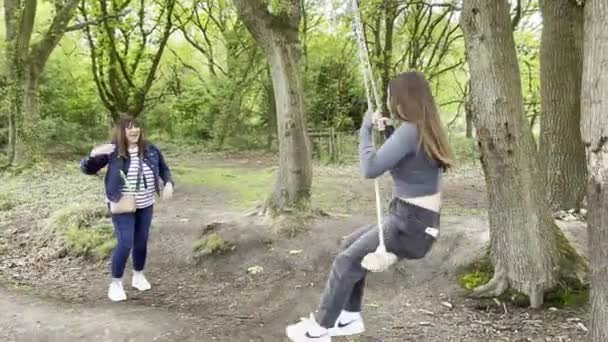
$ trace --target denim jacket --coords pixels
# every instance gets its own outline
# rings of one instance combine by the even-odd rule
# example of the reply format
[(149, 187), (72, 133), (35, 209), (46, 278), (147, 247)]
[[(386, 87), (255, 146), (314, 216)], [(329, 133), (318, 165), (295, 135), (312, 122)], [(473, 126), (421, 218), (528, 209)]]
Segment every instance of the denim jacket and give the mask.
[[(116, 150), (108, 155), (100, 155), (93, 157), (87, 156), (80, 161), (80, 167), (83, 173), (89, 175), (95, 175), (101, 169), (107, 165), (108, 169), (104, 179), (106, 195), (108, 199), (113, 202), (119, 201), (122, 195), (122, 189), (124, 185), (124, 180), (120, 173), (121, 169), (126, 175), (128, 171), (130, 162), (130, 157), (125, 158), (118, 155), (118, 151)], [(156, 181), (155, 186), (156, 193), (160, 195), (160, 189), (158, 180), (161, 178), (165, 185), (169, 182), (174, 183), (172, 179), (170, 170), (165, 161), (160, 150), (152, 144), (146, 143), (145, 148), (143, 162), (147, 164), (153, 172)]]

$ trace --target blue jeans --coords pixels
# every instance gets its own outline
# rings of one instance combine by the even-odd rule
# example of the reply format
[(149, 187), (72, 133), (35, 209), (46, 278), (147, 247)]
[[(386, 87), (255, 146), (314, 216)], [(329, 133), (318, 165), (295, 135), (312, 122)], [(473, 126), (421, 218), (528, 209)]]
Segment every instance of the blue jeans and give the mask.
[(112, 219), (115, 235), (117, 239), (117, 245), (113, 252), (111, 267), (112, 278), (122, 278), (129, 255), (132, 250), (133, 262), (133, 269), (140, 272), (144, 269), (147, 253), (147, 247), (149, 235), (149, 231), (153, 215), (153, 205), (142, 209), (137, 209), (135, 213), (121, 214), (113, 214)]

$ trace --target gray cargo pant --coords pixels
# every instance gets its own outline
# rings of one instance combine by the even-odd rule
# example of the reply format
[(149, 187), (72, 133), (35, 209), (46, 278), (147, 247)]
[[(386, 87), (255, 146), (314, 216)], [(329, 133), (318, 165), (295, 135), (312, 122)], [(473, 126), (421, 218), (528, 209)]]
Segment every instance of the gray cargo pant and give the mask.
[[(361, 312), (364, 284), (367, 271), (360, 265), (364, 256), (375, 251), (379, 243), (377, 224), (372, 224), (361, 228), (345, 238), (340, 253), (335, 259), (320, 303), (318, 321), (320, 325), (326, 328), (332, 328), (343, 309), (352, 312)], [(395, 197), (391, 202), (388, 215), (383, 224), (383, 232), (387, 251), (393, 253), (400, 259), (419, 259), (424, 257), (430, 250), (436, 238), (424, 232), (427, 227), (439, 228), (440, 214), (436, 212), (410, 204)]]

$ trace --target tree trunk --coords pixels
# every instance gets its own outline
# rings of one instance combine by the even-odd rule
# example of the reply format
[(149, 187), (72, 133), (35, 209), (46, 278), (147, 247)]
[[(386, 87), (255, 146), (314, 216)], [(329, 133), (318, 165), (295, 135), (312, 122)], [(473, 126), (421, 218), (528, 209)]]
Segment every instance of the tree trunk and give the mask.
[(38, 80), (51, 53), (63, 36), (68, 25), (80, 0), (69, 0), (57, 7), (55, 14), (48, 29), (35, 44), (30, 44), (35, 22), (37, 7), (37, 0), (5, 0), (4, 5), (6, 36), (7, 79), (9, 108), (9, 151), (8, 166), (12, 165), (17, 159), (24, 157), (18, 155), (17, 150), (25, 150), (23, 146), (17, 144), (18, 135), (26, 143), (39, 143), (32, 134), (37, 132), (32, 128), (37, 116), (37, 102)]
[(296, 207), (301, 204), (308, 204), (310, 197), (310, 192), (312, 181), (312, 169), (309, 142), (306, 133), (303, 93), (300, 64), (300, 43), (298, 39), (301, 7), (298, 0), (286, 0), (280, 1), (275, 5), (282, 10), (277, 14), (270, 13), (264, 1), (240, 0), (233, 0), (241, 18), (255, 39), (265, 50), (268, 58), (273, 84), (277, 116), (279, 151), (279, 168), (274, 188), (267, 202), (266, 207), (272, 213), (278, 213), (292, 207)]
[(562, 274), (576, 275), (582, 262), (555, 224), (544, 200), (541, 189), (541, 178), (534, 140), (524, 113), (522, 93), (514, 40), (512, 35), (508, 1), (464, 0), (461, 20), (470, 67), (472, 104), (481, 161), (486, 179), (489, 203), (490, 241), (490, 257), (495, 270), (491, 282), (474, 290), (476, 294), (494, 296), (501, 294), (510, 287), (530, 297), (530, 307), (537, 308), (542, 305), (544, 292), (554, 287)]
[[(273, 88), (271, 84), (268, 86), (264, 84), (264, 88), (266, 93), (266, 100), (268, 103), (268, 124), (267, 146), (267, 150), (271, 150), (272, 146), (272, 143), (276, 137), (277, 133), (277, 120), (276, 105), (275, 101)], [(268, 66), (267, 71), (269, 80), (273, 79), (272, 78), (270, 70)]]
[(384, 16), (385, 14), (385, 28), (383, 56), (381, 64), (381, 88), (380, 90), (382, 98), (382, 102), (381, 107), (383, 112), (388, 114), (389, 110), (387, 106), (387, 90), (391, 75), (392, 67), (393, 41), (394, 25), (396, 17), (396, 5), (385, 3)]
[(272, 195), (269, 200), (269, 206), (279, 211), (300, 201), (309, 199), (312, 180), (312, 170), (308, 139), (306, 135), (303, 103), (299, 64), (297, 56), (298, 52), (295, 44), (286, 41), (282, 44), (278, 39), (274, 39), (275, 46), (269, 58), (274, 87), (274, 95), (276, 104), (279, 146), (279, 171)]
[(588, 227), (589, 250), (591, 267), (591, 323), (588, 342), (603, 342), (608, 341), (608, 187), (608, 100), (608, 78), (605, 67), (608, 63), (608, 35), (605, 25), (608, 20), (608, 0), (587, 0), (585, 6), (584, 58), (582, 82), (581, 117), (581, 130), (583, 142), (586, 149), (588, 174), (588, 183), (587, 192), (589, 208)]
[(465, 103), (465, 115), (466, 133), (466, 137), (468, 138), (472, 138), (473, 136), (473, 114), (471, 106), (471, 100), (467, 99)]
[(541, 69), (541, 100), (542, 108), (540, 146), (540, 162), (544, 179), (544, 186), (550, 207), (554, 210), (575, 208), (579, 206), (585, 194), (586, 175), (585, 154), (581, 139), (580, 124), (580, 105), (582, 62), (583, 8), (570, 0), (541, 1), (543, 24), (540, 55)]

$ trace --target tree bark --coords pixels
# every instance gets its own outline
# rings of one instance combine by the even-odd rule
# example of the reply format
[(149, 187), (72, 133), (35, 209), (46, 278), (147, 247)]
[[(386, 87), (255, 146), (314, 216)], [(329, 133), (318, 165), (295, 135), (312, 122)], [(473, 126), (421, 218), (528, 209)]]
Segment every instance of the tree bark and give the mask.
[(387, 92), (388, 86), (391, 76), (392, 69), (393, 41), (394, 26), (397, 14), (397, 5), (384, 2), (384, 13), (385, 29), (383, 53), (381, 63), (381, 88), (380, 90), (382, 98), (381, 97), (382, 102), (381, 106), (383, 113), (388, 113), (387, 100), (388, 95)]
[(581, 134), (586, 151), (588, 174), (587, 194), (589, 207), (588, 228), (589, 249), (591, 268), (591, 297), (591, 320), (588, 341), (593, 342), (601, 342), (608, 341), (608, 187), (608, 100), (608, 76), (604, 67), (608, 64), (608, 33), (605, 26), (608, 21), (608, 0), (587, 0), (585, 4), (584, 55), (582, 83), (581, 114)]
[[(272, 84), (268, 84), (267, 85), (265, 81), (264, 89), (266, 93), (266, 100), (268, 104), (268, 131), (267, 140), (266, 147), (267, 145), (267, 150), (271, 150), (273, 141), (277, 135), (277, 119), (276, 106)], [(272, 76), (270, 71), (270, 67), (267, 67), (268, 80), (272, 80)]]
[(8, 166), (12, 165), (17, 159), (18, 136), (23, 139), (25, 144), (33, 144), (37, 143), (35, 136), (37, 132), (33, 127), (38, 115), (37, 108), (37, 97), (39, 78), (42, 73), (50, 55), (63, 36), (68, 24), (74, 16), (74, 12), (79, 0), (68, 0), (58, 7), (49, 27), (39, 42), (30, 45), (36, 17), (37, 0), (5, 0), (4, 5), (6, 36), (7, 77), (9, 108), (9, 151)]
[(534, 140), (525, 116), (519, 70), (511, 27), (508, 0), (464, 0), (461, 20), (470, 67), (472, 106), (481, 161), (486, 179), (489, 203), (490, 241), (490, 257), (495, 270), (492, 280), (474, 291), (477, 295), (497, 296), (510, 288), (529, 296), (531, 307), (537, 308), (542, 305), (544, 292), (555, 286), (562, 275), (576, 275), (583, 269), (584, 264), (554, 222), (544, 200), (541, 188), (541, 178)]
[(265, 2), (258, 0), (233, 0), (241, 18), (259, 45), (263, 47), (266, 52), (270, 67), (270, 71), (273, 82), (274, 94), (277, 116), (279, 151), (279, 168), (274, 188), (266, 204), (266, 208), (272, 213), (279, 213), (290, 208), (309, 203), (312, 180), (312, 169), (309, 142), (306, 132), (302, 82), (300, 64), (300, 43), (298, 39), (301, 7), (299, 0), (285, 0), (278, 2), (279, 13), (274, 14), (269, 11)]
[(466, 137), (469, 138), (473, 138), (473, 115), (471, 103), (470, 99), (467, 99), (465, 103), (465, 111)]
[(542, 108), (540, 146), (540, 163), (544, 177), (544, 186), (550, 207), (554, 210), (575, 208), (579, 206), (585, 195), (586, 176), (585, 153), (581, 139), (580, 124), (580, 96), (581, 92), (583, 24), (583, 8), (570, 0), (541, 1), (543, 21), (540, 56), (541, 76), (541, 104)]

